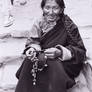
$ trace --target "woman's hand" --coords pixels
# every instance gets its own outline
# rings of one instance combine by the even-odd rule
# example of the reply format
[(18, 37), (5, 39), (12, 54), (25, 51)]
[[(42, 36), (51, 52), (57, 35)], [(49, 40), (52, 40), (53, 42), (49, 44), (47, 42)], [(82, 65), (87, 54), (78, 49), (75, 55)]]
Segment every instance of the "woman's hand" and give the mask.
[(52, 59), (53, 59), (61, 55), (61, 50), (60, 50), (56, 48), (52, 47), (53, 48), (49, 48), (44, 51), (44, 52), (47, 57), (47, 58)]
[(35, 50), (34, 48), (31, 48), (26, 51), (26, 56), (30, 57), (31, 56), (34, 54)]
[(26, 51), (26, 55), (28, 58), (29, 59), (33, 60), (35, 58), (36, 54), (36, 50), (33, 48), (31, 48)]
[(33, 60), (31, 59), (34, 59), (35, 55), (36, 57), (37, 51), (41, 51), (41, 49), (40, 45), (36, 44), (31, 44), (31, 47), (27, 50), (26, 51), (26, 55), (29, 59)]

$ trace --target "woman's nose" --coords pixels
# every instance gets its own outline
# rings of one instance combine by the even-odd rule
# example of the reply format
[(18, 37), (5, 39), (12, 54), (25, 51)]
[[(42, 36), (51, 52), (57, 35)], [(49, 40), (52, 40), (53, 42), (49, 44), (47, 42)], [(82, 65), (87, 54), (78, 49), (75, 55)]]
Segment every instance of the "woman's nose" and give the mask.
[(50, 9), (49, 12), (49, 14), (53, 14), (53, 9)]

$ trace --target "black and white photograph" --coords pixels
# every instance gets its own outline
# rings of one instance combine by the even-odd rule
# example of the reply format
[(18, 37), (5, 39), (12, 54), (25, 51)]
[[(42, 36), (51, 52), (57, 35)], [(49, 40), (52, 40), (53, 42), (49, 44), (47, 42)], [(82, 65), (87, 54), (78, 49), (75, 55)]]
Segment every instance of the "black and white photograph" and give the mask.
[(92, 0), (0, 0), (0, 92), (92, 92)]

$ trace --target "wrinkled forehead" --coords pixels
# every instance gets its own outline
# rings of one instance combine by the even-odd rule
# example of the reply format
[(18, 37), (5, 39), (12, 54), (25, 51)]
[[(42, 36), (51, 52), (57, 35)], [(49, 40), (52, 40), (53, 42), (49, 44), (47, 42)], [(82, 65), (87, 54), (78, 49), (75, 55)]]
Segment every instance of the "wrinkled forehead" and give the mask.
[(54, 0), (45, 0), (48, 1), (56, 1)]
[(51, 4), (55, 5), (58, 5), (56, 1), (57, 0), (46, 0), (46, 3), (44, 4), (48, 4), (53, 5)]
[(56, 3), (56, 1), (54, 0), (46, 0), (46, 2), (47, 2), (54, 3), (52, 2)]

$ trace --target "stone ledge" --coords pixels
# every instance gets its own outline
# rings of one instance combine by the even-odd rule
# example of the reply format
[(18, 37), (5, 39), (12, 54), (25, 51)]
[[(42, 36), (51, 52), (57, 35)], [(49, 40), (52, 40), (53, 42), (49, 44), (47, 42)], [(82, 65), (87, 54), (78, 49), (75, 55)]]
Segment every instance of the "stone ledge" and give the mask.
[(0, 39), (0, 59), (2, 57), (6, 57), (19, 56), (23, 53), (24, 47), (25, 49), (26, 38), (3, 38), (5, 39)]

